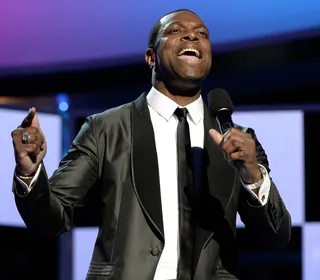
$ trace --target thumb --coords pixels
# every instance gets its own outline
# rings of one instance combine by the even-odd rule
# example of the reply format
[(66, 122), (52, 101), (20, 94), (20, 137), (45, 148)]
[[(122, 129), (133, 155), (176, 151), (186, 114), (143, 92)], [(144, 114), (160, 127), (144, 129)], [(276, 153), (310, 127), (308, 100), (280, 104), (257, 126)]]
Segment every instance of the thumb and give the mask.
[(210, 135), (214, 142), (218, 145), (220, 145), (223, 139), (223, 136), (218, 131), (214, 129), (210, 129), (209, 132)]

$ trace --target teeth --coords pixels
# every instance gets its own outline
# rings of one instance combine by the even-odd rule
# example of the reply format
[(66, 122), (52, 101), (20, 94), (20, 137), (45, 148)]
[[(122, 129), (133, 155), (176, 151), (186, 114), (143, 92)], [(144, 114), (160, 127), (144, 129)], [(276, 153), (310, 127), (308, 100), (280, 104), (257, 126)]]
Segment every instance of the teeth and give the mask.
[(196, 57), (199, 58), (200, 58), (200, 54), (198, 50), (189, 48), (188, 48), (181, 50), (178, 55), (179, 56), (180, 56), (187, 52), (191, 52), (195, 53)]

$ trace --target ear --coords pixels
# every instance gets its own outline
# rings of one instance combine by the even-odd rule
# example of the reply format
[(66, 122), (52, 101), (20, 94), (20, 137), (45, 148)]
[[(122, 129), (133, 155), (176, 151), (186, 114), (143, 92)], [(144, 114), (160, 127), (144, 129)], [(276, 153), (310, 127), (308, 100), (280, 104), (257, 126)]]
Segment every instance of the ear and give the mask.
[(145, 60), (146, 62), (150, 68), (154, 68), (156, 65), (156, 55), (153, 48), (148, 48), (145, 53)]

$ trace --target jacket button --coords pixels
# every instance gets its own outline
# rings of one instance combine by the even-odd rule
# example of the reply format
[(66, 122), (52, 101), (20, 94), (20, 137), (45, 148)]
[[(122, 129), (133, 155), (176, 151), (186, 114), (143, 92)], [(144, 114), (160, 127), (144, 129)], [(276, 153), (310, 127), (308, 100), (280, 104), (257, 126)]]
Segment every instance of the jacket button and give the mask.
[(154, 256), (158, 256), (160, 252), (160, 251), (157, 247), (153, 247), (151, 251), (151, 254)]

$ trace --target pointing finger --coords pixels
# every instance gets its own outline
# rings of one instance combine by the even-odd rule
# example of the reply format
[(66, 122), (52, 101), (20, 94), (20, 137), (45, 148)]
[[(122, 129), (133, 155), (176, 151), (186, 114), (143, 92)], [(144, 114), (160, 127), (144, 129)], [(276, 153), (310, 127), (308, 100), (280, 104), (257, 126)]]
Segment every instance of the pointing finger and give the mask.
[(29, 108), (28, 114), (24, 119), (21, 124), (20, 127), (24, 128), (26, 127), (30, 127), (32, 124), (32, 122), (34, 118), (36, 111), (34, 107), (30, 109)]

